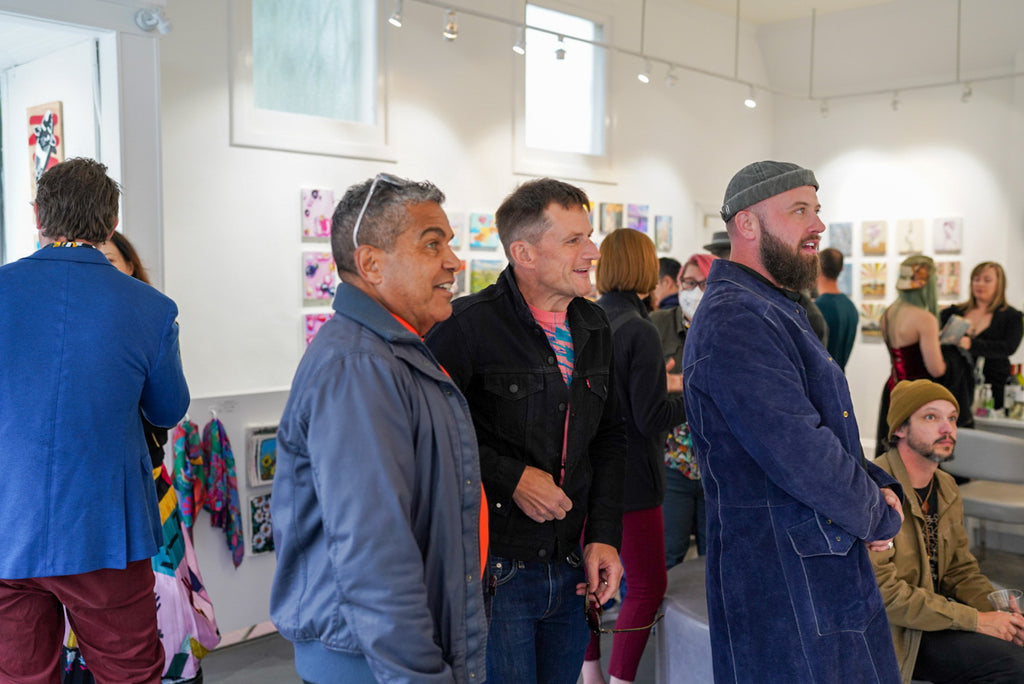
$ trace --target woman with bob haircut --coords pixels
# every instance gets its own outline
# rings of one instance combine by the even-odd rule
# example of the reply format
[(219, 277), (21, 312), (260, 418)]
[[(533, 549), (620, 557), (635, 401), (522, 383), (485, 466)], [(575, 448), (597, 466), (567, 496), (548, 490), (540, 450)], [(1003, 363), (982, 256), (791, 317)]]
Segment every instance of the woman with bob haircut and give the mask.
[[(600, 257), (596, 270), (597, 289), (602, 294), (597, 303), (603, 308), (610, 321), (613, 338), (615, 384), (627, 432), (623, 527), (620, 556), (628, 586), (616, 623), (609, 673), (612, 684), (633, 681), (667, 584), (664, 544), (664, 525), (661, 506), (665, 493), (664, 434), (685, 419), (681, 375), (668, 376), (658, 333), (640, 297), (649, 295), (658, 282), (659, 264), (653, 242), (644, 234), (631, 229), (618, 229), (606, 236), (600, 246)], [(591, 636), (582, 671), (584, 684), (599, 684), (605, 682), (600, 663), (600, 631)], [(591, 597), (587, 597), (588, 618), (592, 618)], [(592, 632), (599, 628), (598, 620), (590, 619)]]
[(983, 376), (985, 382), (991, 384), (995, 409), (1004, 408), (1004, 388), (1010, 373), (1009, 356), (1015, 352), (1024, 334), (1024, 322), (1021, 311), (1009, 306), (1005, 298), (1006, 278), (1004, 269), (1000, 264), (992, 261), (985, 261), (975, 266), (971, 273), (971, 292), (967, 301), (949, 306), (940, 313), (943, 326), (954, 313), (963, 317), (971, 323), (971, 327), (958, 342), (958, 346), (969, 352), (973, 359), (984, 358)]

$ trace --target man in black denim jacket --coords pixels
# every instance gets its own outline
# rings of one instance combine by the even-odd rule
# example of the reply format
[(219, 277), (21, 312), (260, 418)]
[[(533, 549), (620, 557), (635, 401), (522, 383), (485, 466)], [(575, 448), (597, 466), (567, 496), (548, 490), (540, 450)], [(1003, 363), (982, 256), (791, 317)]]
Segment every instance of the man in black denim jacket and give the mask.
[(490, 522), (489, 591), (493, 597), (487, 668), (489, 682), (576, 682), (588, 637), (581, 595), (590, 591), (602, 603), (615, 594), (622, 571), (618, 556), (621, 528), (625, 433), (612, 382), (612, 339), (607, 319), (598, 306), (583, 298), (591, 289), (590, 270), (599, 253), (590, 238), (589, 200), (581, 189), (550, 178), (524, 183), (504, 201), (497, 213), (497, 229), (510, 264), (494, 286), (453, 302), (454, 314), (431, 331), (426, 341), (468, 399), (480, 447), (481, 474), (489, 504)]

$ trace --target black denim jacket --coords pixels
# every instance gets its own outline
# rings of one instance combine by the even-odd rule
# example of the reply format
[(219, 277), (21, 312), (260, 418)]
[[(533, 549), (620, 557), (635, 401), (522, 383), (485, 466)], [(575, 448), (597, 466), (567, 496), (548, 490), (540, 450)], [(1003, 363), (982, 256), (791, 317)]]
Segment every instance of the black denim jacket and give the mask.
[[(482, 479), (488, 499), (490, 519), (490, 550), (494, 555), (528, 561), (550, 562), (562, 559), (578, 547), (586, 520), (584, 544), (599, 542), (620, 548), (625, 444), (625, 433), (612, 378), (612, 338), (607, 318), (597, 305), (582, 298), (573, 299), (566, 314), (573, 341), (575, 361), (572, 381), (567, 388), (546, 335), (534, 319), (517, 286), (510, 266), (503, 271), (495, 285), (453, 302), (453, 316), (432, 328), (425, 341), (468, 399), (479, 443)], [(566, 411), (570, 411), (563, 489), (574, 504), (564, 520), (535, 523), (511, 499), (525, 466), (540, 468), (559, 480)]]

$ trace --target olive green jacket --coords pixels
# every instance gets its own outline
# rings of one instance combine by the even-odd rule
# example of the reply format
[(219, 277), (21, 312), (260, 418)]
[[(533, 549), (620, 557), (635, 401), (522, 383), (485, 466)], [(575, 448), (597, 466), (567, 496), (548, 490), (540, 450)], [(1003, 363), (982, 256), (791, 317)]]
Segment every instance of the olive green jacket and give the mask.
[(904, 684), (911, 681), (923, 631), (953, 630), (976, 631), (979, 611), (991, 610), (986, 595), (995, 589), (980, 570), (976, 559), (970, 551), (964, 524), (963, 505), (954, 478), (940, 469), (935, 472), (939, 513), (938, 532), (938, 565), (939, 587), (934, 587), (924, 540), (924, 517), (901, 457), (895, 448), (878, 458), (874, 463), (895, 477), (903, 486), (906, 493), (903, 506), (905, 520), (894, 541), (894, 548), (884, 552), (870, 554), (881, 594), (885, 604)]

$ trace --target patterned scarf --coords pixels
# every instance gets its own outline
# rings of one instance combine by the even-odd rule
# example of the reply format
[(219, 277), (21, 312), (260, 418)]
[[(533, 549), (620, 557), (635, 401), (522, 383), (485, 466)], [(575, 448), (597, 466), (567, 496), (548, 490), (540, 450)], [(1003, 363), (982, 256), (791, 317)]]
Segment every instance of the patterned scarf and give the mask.
[(234, 457), (225, 428), (219, 419), (214, 418), (203, 429), (202, 447), (208, 474), (208, 486), (206, 499), (202, 506), (211, 513), (211, 525), (224, 529), (235, 568), (243, 561), (244, 549), (243, 531), (236, 477)]
[(207, 481), (198, 425), (186, 419), (173, 430), (174, 469), (173, 485), (176, 492), (183, 518), (190, 535), (196, 518), (205, 500), (207, 488)]

